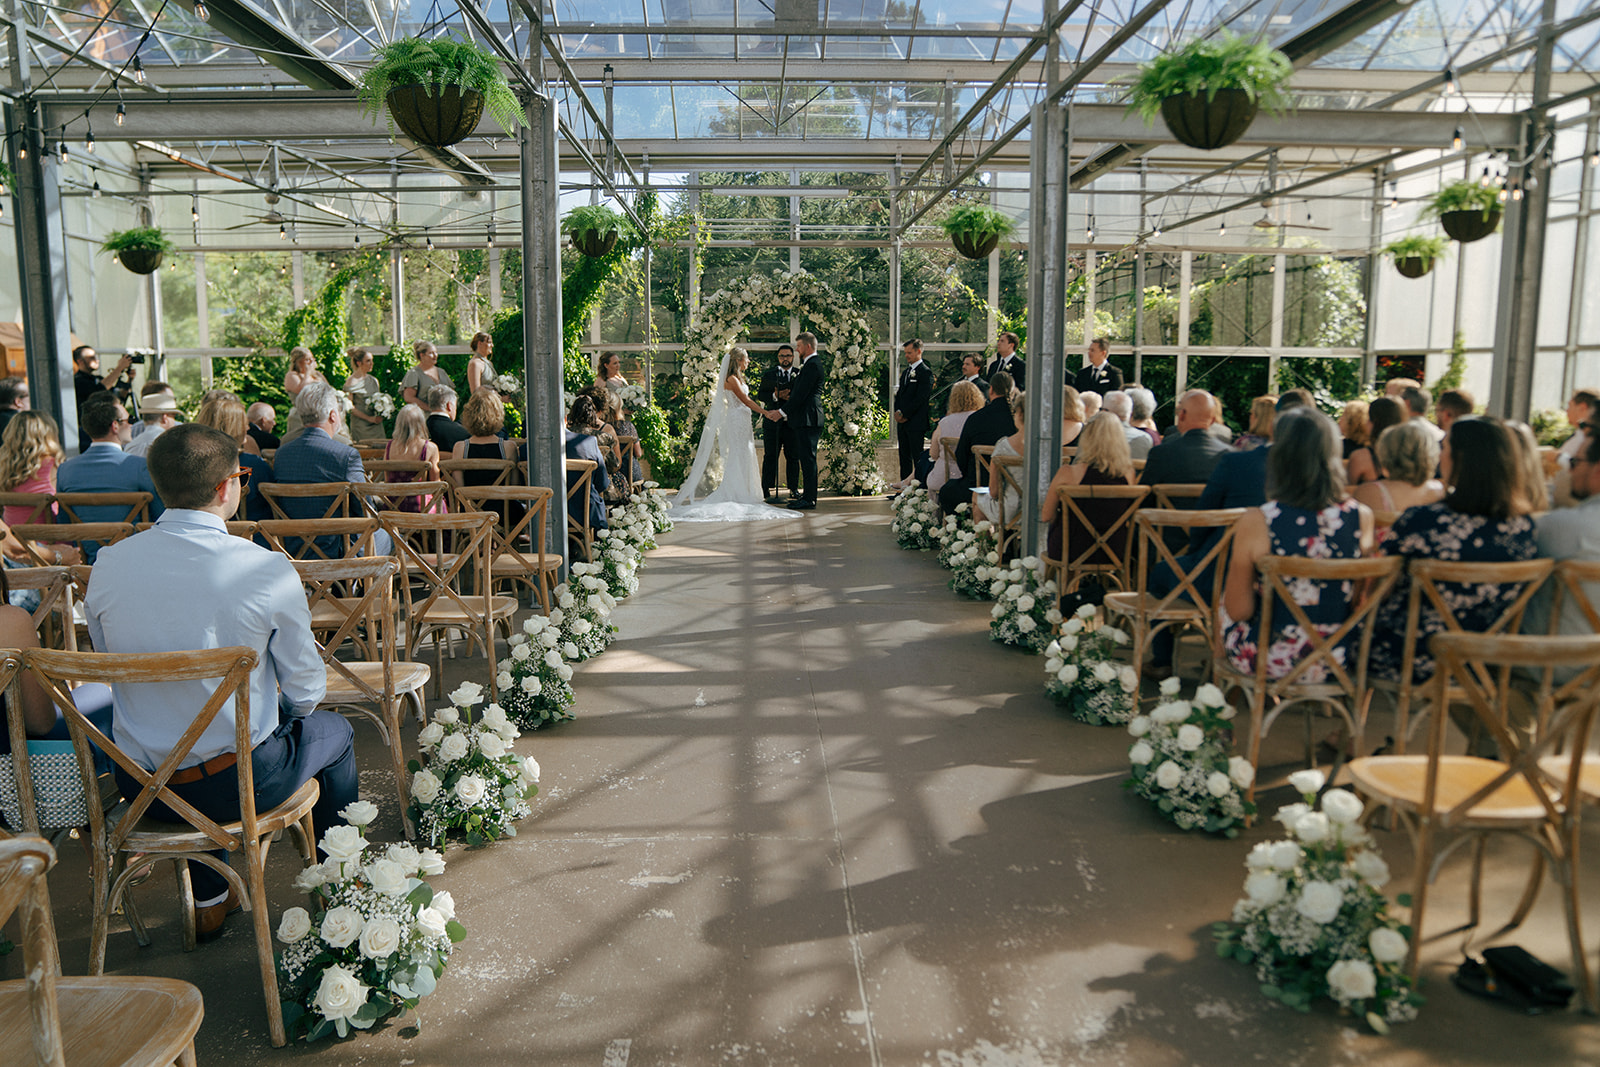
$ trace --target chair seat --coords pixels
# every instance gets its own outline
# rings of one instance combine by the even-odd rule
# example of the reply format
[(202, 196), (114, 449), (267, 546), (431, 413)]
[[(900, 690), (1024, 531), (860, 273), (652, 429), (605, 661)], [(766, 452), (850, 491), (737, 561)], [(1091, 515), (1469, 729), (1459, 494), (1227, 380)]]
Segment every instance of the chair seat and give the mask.
[[(197, 830), (184, 829), (188, 824), (161, 821), (146, 815), (127, 837), (122, 851), (170, 852), (209, 851), (218, 847), (211, 838)], [(320, 795), (320, 787), (313, 777), (303, 784), (281, 804), (269, 811), (258, 813), (257, 826), (263, 835), (280, 831), (299, 821), (313, 808)], [(219, 824), (225, 831), (237, 836), (243, 832), (238, 820)], [(226, 774), (233, 775), (231, 768)]]
[[(1578, 788), (1581, 794), (1589, 799), (1600, 799), (1600, 759), (1590, 758), (1583, 759)], [(1564, 786), (1570, 769), (1570, 756), (1545, 756), (1538, 761), (1538, 768), (1554, 783)]]
[[(1420, 811), (1424, 802), (1428, 761), (1427, 755), (1393, 755), (1356, 758), (1347, 765), (1350, 776), (1359, 790), (1407, 811)], [(1506, 764), (1494, 760), (1462, 755), (1442, 755), (1440, 759), (1438, 783), (1434, 806), (1434, 812), (1446, 812), (1506, 771)], [(1472, 823), (1542, 822), (1546, 816), (1546, 809), (1525, 778), (1515, 776), (1469, 810)]]
[[(432, 670), (428, 664), (398, 660), (391, 666), (395, 694), (421, 690), (431, 680)], [(327, 667), (327, 690), (322, 705), (366, 701), (368, 697), (364, 691), (334, 668)], [(373, 690), (381, 693), (383, 688), (383, 666), (381, 662), (343, 663), (346, 669)]]
[(1131, 592), (1115, 592), (1104, 595), (1104, 606), (1109, 611), (1129, 617), (1141, 617), (1158, 620), (1199, 619), (1206, 618), (1208, 613), (1198, 606), (1186, 600), (1176, 600), (1164, 608), (1159, 608), (1163, 598), (1148, 593), (1142, 594)]
[[(414, 617), (409, 620), (414, 628), (431, 628), (441, 626), (473, 626), (482, 618), (441, 599), (429, 608), (424, 617)], [(503, 596), (491, 596), (488, 616), (495, 620), (511, 617), (519, 606), (514, 598)], [(481, 599), (475, 595), (470, 599), (475, 600)]]
[[(123, 1064), (172, 1064), (189, 1047), (204, 1017), (203, 998), (197, 987), (180, 980), (151, 977), (117, 976), (58, 976), (56, 982), (64, 1061), (74, 1067), (108, 1067)], [(23, 981), (0, 982), (0, 1063), (20, 1066), (34, 1062), (28, 995)]]

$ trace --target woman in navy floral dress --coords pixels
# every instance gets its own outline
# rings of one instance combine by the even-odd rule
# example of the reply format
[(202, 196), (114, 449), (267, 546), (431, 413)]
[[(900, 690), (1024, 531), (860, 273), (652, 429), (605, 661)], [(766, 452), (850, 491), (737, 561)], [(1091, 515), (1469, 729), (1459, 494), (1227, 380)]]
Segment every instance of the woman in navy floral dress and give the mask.
[[(1261, 635), (1255, 563), (1265, 555), (1300, 556), (1315, 559), (1357, 559), (1372, 547), (1373, 515), (1366, 506), (1346, 498), (1341, 444), (1334, 422), (1312, 408), (1294, 408), (1279, 417), (1267, 462), (1267, 503), (1242, 515), (1237, 525), (1219, 621), (1224, 629), (1224, 652), (1232, 669), (1248, 674), (1254, 673), (1259, 655), (1266, 654), (1268, 677), (1284, 678), (1310, 650), (1311, 640), (1285, 605), (1273, 607), (1274, 632), (1264, 641)], [(1333, 632), (1348, 618), (1354, 593), (1350, 582), (1324, 582), (1306, 579), (1287, 582), (1291, 598), (1302, 607), (1320, 639)], [(1326, 669), (1320, 664), (1308, 669), (1300, 680), (1313, 684), (1326, 680)], [(1343, 665), (1343, 649), (1335, 658)]]
[[(1383, 554), (1468, 562), (1507, 562), (1529, 560), (1538, 555), (1533, 525), (1519, 492), (1517, 457), (1507, 429), (1495, 418), (1464, 418), (1454, 421), (1441, 451), (1440, 470), (1448, 492), (1441, 502), (1409, 508), (1396, 521), (1382, 547)], [(1378, 610), (1370, 662), (1371, 676), (1392, 681), (1399, 680), (1403, 662), (1410, 582), (1404, 573)], [(1521, 589), (1519, 585), (1440, 583), (1440, 594), (1464, 630), (1483, 632), (1514, 602)], [(1436, 666), (1427, 646), (1430, 635), (1447, 629), (1444, 620), (1426, 597), (1421, 601), (1412, 681), (1418, 684), (1432, 677)]]

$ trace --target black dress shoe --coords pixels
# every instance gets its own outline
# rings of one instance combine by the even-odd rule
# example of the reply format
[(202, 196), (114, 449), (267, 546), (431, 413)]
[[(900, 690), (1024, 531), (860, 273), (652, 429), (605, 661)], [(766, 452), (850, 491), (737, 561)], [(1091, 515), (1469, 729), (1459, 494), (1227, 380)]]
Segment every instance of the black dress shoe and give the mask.
[(229, 914), (241, 910), (242, 902), (237, 893), (230, 888), (228, 896), (224, 902), (214, 905), (195, 908), (196, 940), (202, 943), (211, 941), (221, 936), (225, 919)]
[(791, 502), (786, 506), (791, 510), (814, 510), (816, 507), (816, 502), (812, 500), (806, 500), (802, 499)]

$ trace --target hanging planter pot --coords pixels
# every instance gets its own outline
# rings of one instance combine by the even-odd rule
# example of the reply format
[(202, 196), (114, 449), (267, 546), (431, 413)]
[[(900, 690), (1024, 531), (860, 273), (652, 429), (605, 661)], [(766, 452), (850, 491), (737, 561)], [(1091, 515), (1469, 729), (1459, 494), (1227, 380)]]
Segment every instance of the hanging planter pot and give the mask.
[(121, 265), (131, 272), (142, 275), (148, 275), (159, 269), (163, 262), (164, 254), (161, 250), (137, 249), (127, 249), (117, 254), (117, 258)]
[(456, 86), (446, 86), (431, 94), (425, 86), (413, 84), (394, 88), (386, 94), (386, 106), (395, 125), (413, 142), (437, 148), (449, 147), (464, 140), (475, 132), (484, 110), (484, 99), (481, 93), (471, 89), (463, 90)]
[(472, 42), (444, 36), (431, 38), (401, 37), (378, 49), (355, 87), (364, 112), (375, 119), (380, 110), (387, 110), (391, 133), (396, 127), (415, 143), (437, 148), (449, 147), (473, 135), (486, 109), (503, 130), (512, 134), (526, 117), (501, 70), (497, 56)]
[(103, 250), (114, 255), (123, 267), (134, 273), (144, 275), (150, 274), (161, 267), (165, 253), (175, 251), (176, 247), (158, 227), (151, 226), (112, 232), (102, 244)]
[(1439, 216), (1440, 224), (1450, 237), (1462, 243), (1470, 243), (1487, 237), (1495, 232), (1499, 225), (1503, 213), (1498, 206), (1486, 213), (1480, 209), (1472, 209), (1441, 212)]
[(1410, 234), (1384, 245), (1380, 252), (1390, 257), (1396, 270), (1404, 277), (1415, 279), (1420, 278), (1431, 272), (1437, 260), (1447, 254), (1449, 241), (1441, 236), (1426, 236), (1418, 234)]
[(1000, 237), (998, 233), (979, 234), (963, 233), (951, 234), (952, 244), (956, 251), (965, 258), (977, 260), (986, 258), (998, 245)]
[(1423, 214), (1436, 216), (1446, 233), (1458, 242), (1467, 243), (1483, 239), (1493, 233), (1498, 227), (1502, 214), (1501, 191), (1497, 186), (1466, 180), (1458, 180), (1447, 184), (1434, 194), (1424, 208)]
[(601, 258), (610, 253), (616, 246), (626, 221), (623, 216), (604, 205), (585, 205), (574, 209), (562, 220), (561, 229), (571, 237), (574, 247), (585, 256), (592, 258)]
[(573, 235), (573, 246), (582, 254), (591, 258), (601, 258), (610, 253), (618, 241), (618, 234), (614, 231), (603, 234), (593, 231)]
[(1402, 276), (1413, 279), (1421, 278), (1432, 271), (1434, 261), (1421, 257), (1404, 257), (1393, 260), (1396, 269)]
[(1202, 91), (1169, 96), (1161, 100), (1161, 114), (1168, 129), (1179, 142), (1194, 148), (1210, 151), (1230, 145), (1243, 136), (1257, 115), (1259, 108), (1258, 102), (1242, 89), (1222, 89), (1209, 99)]
[(1006, 216), (988, 207), (967, 204), (956, 207), (942, 220), (941, 225), (957, 253), (966, 258), (975, 260), (986, 258), (997, 247), (1000, 240), (1014, 230), (1014, 223)]
[(1191, 40), (1141, 66), (1128, 91), (1129, 111), (1138, 111), (1149, 125), (1160, 115), (1174, 138), (1187, 146), (1208, 151), (1224, 147), (1242, 138), (1261, 108), (1280, 114), (1292, 104), (1286, 88), (1294, 69), (1287, 57), (1264, 42), (1223, 32), (1211, 37)]

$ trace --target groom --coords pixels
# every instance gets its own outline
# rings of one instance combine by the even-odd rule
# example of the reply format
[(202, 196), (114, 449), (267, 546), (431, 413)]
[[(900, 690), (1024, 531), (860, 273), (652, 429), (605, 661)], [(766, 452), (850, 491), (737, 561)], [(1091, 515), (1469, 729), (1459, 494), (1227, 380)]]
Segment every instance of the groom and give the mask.
[(791, 501), (787, 506), (794, 510), (815, 510), (817, 497), (817, 451), (822, 431), (822, 412), (821, 389), (823, 374), (820, 364), (816, 359), (816, 336), (809, 332), (803, 332), (796, 337), (795, 346), (802, 365), (793, 380), (788, 400), (776, 409), (768, 409), (763, 413), (768, 420), (785, 420), (793, 433), (799, 457), (802, 485), (799, 499)]

